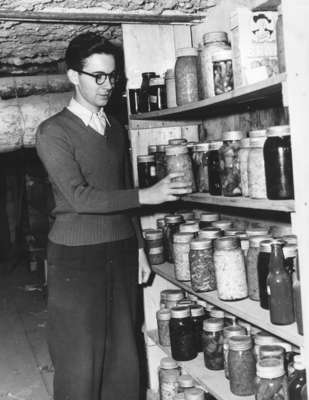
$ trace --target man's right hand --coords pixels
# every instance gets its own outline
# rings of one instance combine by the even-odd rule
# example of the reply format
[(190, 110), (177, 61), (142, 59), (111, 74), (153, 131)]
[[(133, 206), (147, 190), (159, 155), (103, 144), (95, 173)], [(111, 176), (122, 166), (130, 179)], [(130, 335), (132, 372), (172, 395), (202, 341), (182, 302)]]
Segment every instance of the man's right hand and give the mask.
[(180, 180), (174, 181), (175, 178), (183, 178), (185, 174), (181, 173), (172, 173), (167, 176), (151, 187), (139, 190), (139, 200), (140, 204), (159, 204), (165, 202), (178, 200), (180, 196), (188, 194), (192, 192), (192, 183), (185, 180), (184, 179)]

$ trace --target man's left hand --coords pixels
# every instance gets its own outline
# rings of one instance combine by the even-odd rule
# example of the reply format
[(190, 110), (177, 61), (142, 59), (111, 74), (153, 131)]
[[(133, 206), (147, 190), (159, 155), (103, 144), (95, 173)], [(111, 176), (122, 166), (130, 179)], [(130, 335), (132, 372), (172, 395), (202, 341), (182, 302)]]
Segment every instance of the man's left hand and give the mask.
[(143, 284), (147, 283), (151, 273), (151, 269), (147, 258), (145, 252), (143, 248), (140, 248), (139, 251), (139, 260), (138, 279), (138, 284)]

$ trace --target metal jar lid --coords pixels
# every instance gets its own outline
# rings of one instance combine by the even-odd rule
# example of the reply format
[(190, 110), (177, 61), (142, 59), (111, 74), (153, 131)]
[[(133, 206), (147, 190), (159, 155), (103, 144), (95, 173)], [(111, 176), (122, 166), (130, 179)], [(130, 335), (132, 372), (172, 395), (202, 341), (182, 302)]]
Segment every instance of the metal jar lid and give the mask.
[(177, 211), (177, 214), (181, 215), (183, 217), (184, 221), (190, 220), (194, 220), (194, 215), (193, 211), (179, 210), (181, 211)]
[(224, 230), (230, 228), (232, 225), (232, 221), (228, 220), (217, 220), (219, 221), (214, 221), (210, 224), (213, 226), (220, 229)]
[(279, 125), (277, 126), (272, 126), (267, 128), (267, 137), (280, 136), (285, 136), (290, 135), (290, 126), (288, 125)]
[(183, 299), (182, 299), (177, 302), (177, 306), (190, 307), (194, 305), (194, 301), (190, 300), (192, 299), (185, 298)]
[(246, 335), (246, 330), (244, 327), (237, 325), (232, 325), (224, 328), (223, 332), (224, 336), (224, 338), (229, 338), (235, 336)]
[(176, 49), (176, 57), (189, 56), (196, 56), (198, 55), (198, 51), (197, 48), (191, 47), (185, 47), (187, 48), (182, 48)]
[(265, 129), (261, 129), (257, 130), (253, 130), (249, 132), (249, 137), (251, 138), (266, 137), (267, 130)]
[(167, 357), (165, 357), (160, 360), (160, 368), (167, 369), (173, 369), (178, 367), (178, 365), (174, 359)]
[(166, 321), (170, 320), (171, 316), (171, 314), (170, 310), (166, 308), (161, 308), (163, 309), (158, 310), (156, 314), (157, 319), (160, 320), (166, 320)]
[(203, 228), (199, 231), (198, 235), (200, 239), (211, 239), (209, 240), (215, 239), (222, 236), (222, 231), (218, 228), (212, 227), (214, 228), (208, 227), (207, 228)]
[(154, 231), (150, 231), (146, 232), (145, 237), (146, 240), (151, 240), (162, 239), (163, 237), (163, 232), (160, 230), (152, 230)]
[(268, 235), (269, 231), (269, 228), (265, 227), (258, 227), (254, 228), (250, 228), (246, 229), (246, 233), (249, 237), (253, 236)]
[(227, 42), (228, 40), (228, 36), (226, 32), (222, 31), (218, 31), (214, 32), (208, 32), (204, 34), (202, 38), (204, 44), (208, 44), (214, 42)]
[(190, 309), (189, 307), (185, 306), (177, 306), (171, 308), (171, 318), (178, 319), (180, 319), (190, 317), (191, 314)]
[(213, 141), (209, 142), (209, 150), (211, 151), (215, 150), (219, 150), (223, 143), (223, 141)]
[(180, 300), (184, 298), (184, 294), (182, 290), (178, 289), (168, 289), (165, 291), (166, 295), (166, 300), (169, 301), (176, 301)]
[(157, 146), (157, 152), (161, 152), (165, 153), (166, 149), (166, 147), (169, 145), (165, 144), (160, 144), (158, 145)]
[(259, 347), (259, 352), (260, 356), (263, 352), (263, 356), (266, 357), (278, 357), (283, 356), (284, 352), (284, 348), (282, 346), (274, 344), (275, 345), (263, 345)]
[(202, 152), (202, 151), (207, 152), (209, 149), (209, 143), (207, 142), (199, 142), (201, 143), (196, 143), (193, 147), (193, 151)]
[(257, 370), (256, 372), (258, 377), (262, 378), (271, 379), (277, 378), (282, 376), (286, 373), (285, 372), (283, 364), (280, 360), (276, 359), (262, 359), (264, 360), (260, 360), (257, 364)]
[(211, 249), (212, 247), (212, 242), (211, 240), (207, 240), (195, 239), (191, 241), (190, 245), (190, 249), (193, 250), (200, 250)]
[(283, 246), (283, 253), (285, 258), (293, 258), (297, 256), (297, 245), (293, 244), (287, 244)]
[(232, 141), (239, 140), (243, 139), (244, 135), (245, 134), (241, 131), (226, 131), (228, 132), (223, 132), (222, 136), (222, 140), (225, 141)]
[(250, 148), (250, 138), (244, 137), (246, 138), (241, 139), (240, 143), (242, 148)]
[(148, 148), (148, 154), (151, 155), (157, 151), (157, 145), (149, 145)]
[(268, 333), (263, 331), (256, 333), (254, 340), (256, 345), (259, 345), (272, 344), (275, 342), (276, 338)]
[(239, 335), (237, 336), (232, 336), (229, 340), (229, 349), (233, 351), (241, 351), (248, 350), (252, 348), (252, 340), (250, 336), (243, 335)]
[(175, 156), (183, 154), (187, 154), (188, 153), (188, 149), (186, 146), (182, 145), (168, 145), (165, 151), (167, 156)]
[(187, 221), (183, 223), (182, 223), (179, 228), (180, 232), (187, 232), (194, 233), (199, 231), (199, 223), (197, 222), (191, 222)]
[(155, 160), (154, 155), (139, 155), (141, 156), (137, 156), (137, 159), (138, 163), (147, 162), (154, 162)]
[(186, 374), (179, 376), (177, 379), (178, 385), (184, 388), (189, 388), (194, 386), (194, 381), (191, 375)]
[(169, 139), (168, 144), (169, 145), (183, 145), (187, 144), (187, 139), (183, 138), (172, 138), (174, 139)]
[(218, 309), (216, 308), (212, 308), (214, 309), (210, 310), (210, 316), (214, 318), (218, 318), (223, 319), (225, 315), (223, 310)]
[(206, 331), (211, 332), (215, 332), (222, 331), (224, 326), (224, 320), (220, 318), (210, 318), (208, 319), (203, 321), (203, 330)]
[(229, 250), (236, 249), (240, 247), (240, 241), (238, 237), (236, 236), (226, 236), (224, 237), (223, 237), (215, 239), (215, 249), (218, 250)]
[(204, 307), (201, 305), (195, 304), (191, 306), (190, 305), (191, 312), (191, 316), (194, 317), (203, 316), (205, 313)]
[(218, 221), (219, 219), (219, 215), (218, 213), (208, 212), (202, 212), (200, 215), (200, 221), (203, 222), (211, 222)]
[(280, 238), (283, 240), (288, 244), (297, 244), (297, 236), (295, 235), (289, 234), (291, 235), (284, 235)]
[(260, 252), (267, 253), (271, 253), (271, 247), (272, 239), (266, 239), (268, 240), (264, 240), (260, 242)]
[(205, 394), (203, 390), (199, 388), (190, 388), (186, 390), (185, 395), (185, 400), (204, 400), (205, 396)]
[(172, 223), (178, 223), (183, 221), (183, 219), (181, 215), (173, 214), (175, 215), (171, 214), (169, 214), (165, 216), (165, 220), (167, 224)]
[(173, 68), (169, 69), (167, 69), (165, 73), (165, 79), (175, 79), (175, 72)]
[(187, 232), (178, 232), (173, 235), (173, 243), (190, 243), (192, 240), (194, 236), (193, 233)]
[(230, 228), (231, 229), (226, 229), (225, 231), (225, 235), (228, 236), (235, 236), (242, 237), (246, 236), (247, 238), (246, 232), (244, 231), (242, 231), (238, 229)]
[(151, 78), (149, 82), (149, 86), (160, 86), (164, 85), (164, 77), (156, 76), (158, 77), (155, 77)]
[(255, 236), (251, 236), (249, 239), (249, 243), (250, 247), (259, 248), (261, 242), (263, 241), (272, 238), (268, 235), (259, 235)]

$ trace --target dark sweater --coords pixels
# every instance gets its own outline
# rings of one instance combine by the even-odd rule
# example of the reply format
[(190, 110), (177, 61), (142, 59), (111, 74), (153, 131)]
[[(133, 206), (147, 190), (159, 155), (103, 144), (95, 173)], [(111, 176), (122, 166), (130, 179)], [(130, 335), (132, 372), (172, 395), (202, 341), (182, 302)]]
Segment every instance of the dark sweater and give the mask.
[(124, 132), (120, 124), (113, 118), (109, 116), (111, 127), (107, 126), (104, 136), (84, 124), (80, 118), (66, 108), (60, 112), (43, 122), (38, 128), (36, 145), (38, 154), (48, 172), (52, 187), (55, 200), (55, 206), (53, 213), (55, 220), (49, 235), (50, 240), (56, 243), (73, 246), (95, 244), (126, 239), (134, 235), (134, 228), (128, 210), (139, 207), (138, 196), (138, 189), (129, 189), (128, 170)]

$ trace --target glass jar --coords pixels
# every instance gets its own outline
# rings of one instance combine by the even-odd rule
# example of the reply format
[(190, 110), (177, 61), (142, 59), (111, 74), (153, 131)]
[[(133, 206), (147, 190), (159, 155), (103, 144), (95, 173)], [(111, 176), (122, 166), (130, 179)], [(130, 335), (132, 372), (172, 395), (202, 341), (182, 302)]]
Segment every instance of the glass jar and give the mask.
[(220, 217), (218, 213), (208, 212), (202, 212), (200, 216), (199, 227), (201, 229), (211, 227), (212, 222), (218, 221)]
[(181, 369), (173, 359), (166, 357), (161, 359), (160, 363), (159, 372), (159, 386), (160, 400), (172, 400), (177, 393), (178, 384), (177, 380), (181, 373)]
[(197, 345), (197, 349), (198, 353), (203, 351), (202, 344), (202, 340), (203, 324), (205, 317), (205, 312), (203, 306), (199, 305), (193, 305), (190, 307), (191, 313), (191, 317), (193, 324), (193, 328), (195, 336), (195, 341)]
[(240, 144), (239, 156), (240, 168), (240, 173), (241, 185), (242, 195), (246, 197), (250, 196), (249, 195), (248, 176), (248, 161), (250, 146), (250, 138), (242, 138)]
[(293, 244), (285, 244), (283, 247), (284, 260), (284, 264), (287, 271), (292, 281), (292, 276), (296, 269), (295, 267), (297, 252), (297, 245)]
[(219, 228), (224, 234), (225, 230), (231, 228), (232, 224), (232, 221), (228, 220), (219, 220), (211, 223), (212, 226), (216, 228)]
[(287, 379), (282, 365), (279, 360), (273, 359), (269, 359), (261, 361), (257, 364), (257, 375), (255, 385), (255, 400), (276, 400), (278, 399), (283, 400), (289, 400), (288, 393)]
[(269, 359), (273, 358), (279, 360), (282, 364), (284, 367), (284, 348), (281, 346), (273, 344), (274, 345), (263, 345), (259, 347), (259, 360)]
[(214, 90), (214, 95), (219, 95), (233, 90), (233, 79), (232, 56), (232, 49), (227, 49), (215, 52), (212, 57), (213, 74)]
[(204, 99), (214, 96), (215, 94), (214, 72), (213, 65), (213, 55), (221, 50), (225, 50), (230, 51), (231, 47), (228, 43), (228, 37), (226, 32), (208, 32), (203, 35), (203, 45), (200, 56), (201, 58), (201, 92)]
[(165, 150), (167, 146), (168, 145), (164, 145), (160, 144), (162, 145), (157, 145), (157, 147), (155, 155), (155, 160), (156, 172), (157, 180), (161, 180), (162, 179), (166, 176), (166, 169)]
[(190, 389), (194, 387), (194, 382), (193, 377), (187, 374), (183, 374), (185, 375), (180, 375), (178, 378), (178, 393), (183, 393)]
[(170, 331), (171, 351), (172, 357), (177, 361), (186, 361), (194, 359), (197, 355), (197, 345), (195, 341), (195, 337), (193, 327), (193, 323), (191, 317), (190, 309), (187, 307), (181, 307), (173, 307), (171, 310)]
[(272, 240), (264, 240), (260, 242), (257, 266), (258, 279), (259, 285), (259, 292), (260, 304), (263, 309), (269, 309), (268, 295), (267, 290), (267, 279), (269, 272), (269, 263), (271, 251), (271, 246)]
[(195, 191), (195, 185), (192, 167), (191, 160), (189, 156), (187, 147), (182, 145), (170, 145), (166, 147), (166, 168), (167, 174), (174, 173), (179, 173), (179, 172), (184, 174), (184, 176), (179, 178), (174, 178), (174, 181), (183, 181), (183, 180), (187, 181), (189, 185), (192, 184), (192, 190)]
[(288, 390), (289, 394), (289, 399), (292, 400), (304, 400), (308, 397), (304, 397), (306, 390), (306, 371), (303, 358), (300, 355), (295, 357), (294, 366), (295, 370), (292, 376), (290, 377), (289, 382)]
[(248, 296), (248, 291), (246, 277), (246, 273), (243, 253), (240, 247), (240, 241), (236, 236), (217, 238), (215, 242), (214, 261), (218, 293), (218, 297), (222, 300), (236, 300), (244, 298)]
[(137, 156), (137, 160), (139, 187), (142, 188), (146, 188), (151, 186), (155, 184), (157, 180), (156, 178), (156, 174), (155, 159), (153, 155), (139, 155), (141, 156)]
[(174, 215), (170, 214), (165, 216), (166, 226), (164, 238), (165, 246), (165, 248), (167, 252), (167, 261), (171, 263), (175, 262), (174, 261), (173, 248), (173, 237), (175, 233), (179, 232), (179, 228), (180, 224), (184, 221), (181, 215)]
[(230, 384), (230, 389), (233, 394), (239, 396), (248, 396), (254, 394), (255, 388), (256, 364), (252, 349), (252, 341), (251, 337), (242, 335), (243, 336), (234, 336), (229, 339), (228, 365)]
[(130, 110), (130, 114), (137, 114), (139, 111), (138, 107), (139, 101), (140, 88), (131, 88), (133, 89), (129, 89), (129, 98)]
[(248, 162), (248, 175), (249, 197), (254, 198), (260, 199), (267, 198), (266, 187), (266, 181), (263, 148), (266, 137), (259, 137), (257, 138), (250, 138), (250, 148)]
[(223, 331), (224, 342), (223, 346), (224, 354), (224, 369), (226, 378), (229, 379), (228, 359), (229, 345), (229, 339), (234, 336), (246, 335), (246, 330), (244, 327), (237, 325), (232, 325), (230, 326), (226, 326)]
[(209, 143), (205, 142), (206, 143), (200, 143), (196, 144), (193, 148), (192, 155), (192, 162), (193, 168), (196, 184), (197, 191), (203, 193), (209, 193), (208, 166), (208, 160), (207, 156), (209, 148)]
[(176, 102), (178, 106), (199, 101), (198, 91), (197, 68), (197, 57), (198, 53), (196, 48), (182, 48), (176, 50), (175, 76), (176, 92)]
[(240, 131), (229, 131), (223, 133), (222, 140), (223, 138), (223, 144), (219, 150), (220, 166), (220, 172), (222, 191), (223, 196), (240, 196), (242, 193), (241, 189), (240, 166), (239, 152), (240, 146), (240, 142), (243, 137), (243, 133)]
[(261, 332), (257, 332), (254, 338), (254, 354), (257, 362), (259, 361), (260, 351), (260, 347), (264, 345), (272, 345), (275, 343), (276, 339), (276, 338), (267, 332), (263, 331), (259, 331)]
[(155, 265), (161, 264), (165, 262), (165, 259), (163, 243), (163, 232), (160, 230), (153, 230), (155, 231), (147, 232), (146, 235), (146, 249), (148, 257), (150, 264)]
[(260, 244), (261, 242), (270, 238), (269, 236), (264, 236), (251, 236), (249, 239), (249, 248), (246, 261), (247, 273), (247, 280), (249, 297), (251, 300), (258, 301), (260, 300), (259, 284), (258, 275), (258, 259)]
[(187, 220), (187, 221), (181, 224), (179, 228), (179, 231), (185, 233), (192, 233), (195, 239), (197, 237), (199, 229), (199, 222), (195, 221), (194, 222), (189, 220)]
[(277, 48), (278, 66), (279, 72), (282, 73), (286, 71), (285, 58), (285, 50), (283, 32), (283, 22), (282, 11), (282, 7), (280, 4), (277, 9), (278, 13), (278, 17), (276, 23), (276, 38)]
[(216, 290), (216, 284), (215, 271), (213, 261), (213, 257), (212, 244), (211, 240), (203, 240), (199, 239), (191, 241), (190, 246), (190, 251), (189, 256), (191, 276), (191, 285), (193, 290), (197, 292), (204, 292)]
[(187, 390), (186, 389), (185, 396), (185, 400), (204, 400), (205, 398), (205, 394), (203, 390), (199, 388), (191, 388)]
[(189, 258), (190, 244), (193, 238), (193, 234), (191, 233), (179, 232), (174, 234), (173, 241), (174, 266), (175, 270), (175, 276), (177, 280), (182, 281), (190, 281), (191, 277), (190, 270)]
[(223, 340), (223, 331), (224, 323), (222, 319), (210, 318), (205, 320), (203, 324), (203, 330), (202, 339), (204, 356), (204, 360), (206, 368), (213, 370), (224, 370)]
[(153, 111), (164, 109), (167, 107), (166, 102), (166, 92), (164, 79), (161, 77), (155, 77), (150, 79), (149, 84), (149, 96), (150, 110)]
[(209, 192), (212, 195), (221, 195), (222, 193), (220, 173), (220, 167), (219, 150), (224, 142), (220, 141), (213, 141), (209, 143), (209, 149), (207, 157), (208, 158)]
[(286, 125), (281, 126), (275, 126), (267, 128), (267, 138), (264, 145), (264, 152), (265, 168), (267, 195), (268, 199), (276, 200), (285, 199), (293, 199), (294, 197), (293, 177), (292, 160), (290, 134), (290, 127)]
[(176, 93), (175, 74), (174, 69), (168, 69), (165, 74), (166, 97), (167, 104), (167, 108), (175, 107), (177, 106), (176, 99)]
[(168, 290), (165, 290), (166, 301), (165, 299), (166, 308), (172, 309), (170, 308), (177, 306), (178, 302), (179, 301), (183, 299), (184, 299), (184, 293), (182, 290), (178, 289), (166, 289)]
[(139, 112), (147, 112), (151, 111), (150, 107), (149, 96), (149, 87), (150, 79), (156, 77), (156, 73), (154, 72), (146, 72), (142, 73), (142, 82), (139, 94), (139, 102), (138, 106)]
[(214, 247), (214, 240), (217, 238), (222, 236), (222, 231), (218, 228), (212, 227), (208, 227), (210, 228), (204, 228), (200, 230), (198, 234), (198, 238), (202, 240), (211, 240), (212, 243), (212, 247)]
[(159, 310), (158, 310), (156, 314), (157, 323), (158, 333), (159, 344), (163, 346), (170, 346), (169, 322), (171, 317), (171, 313), (169, 309), (163, 308)]

